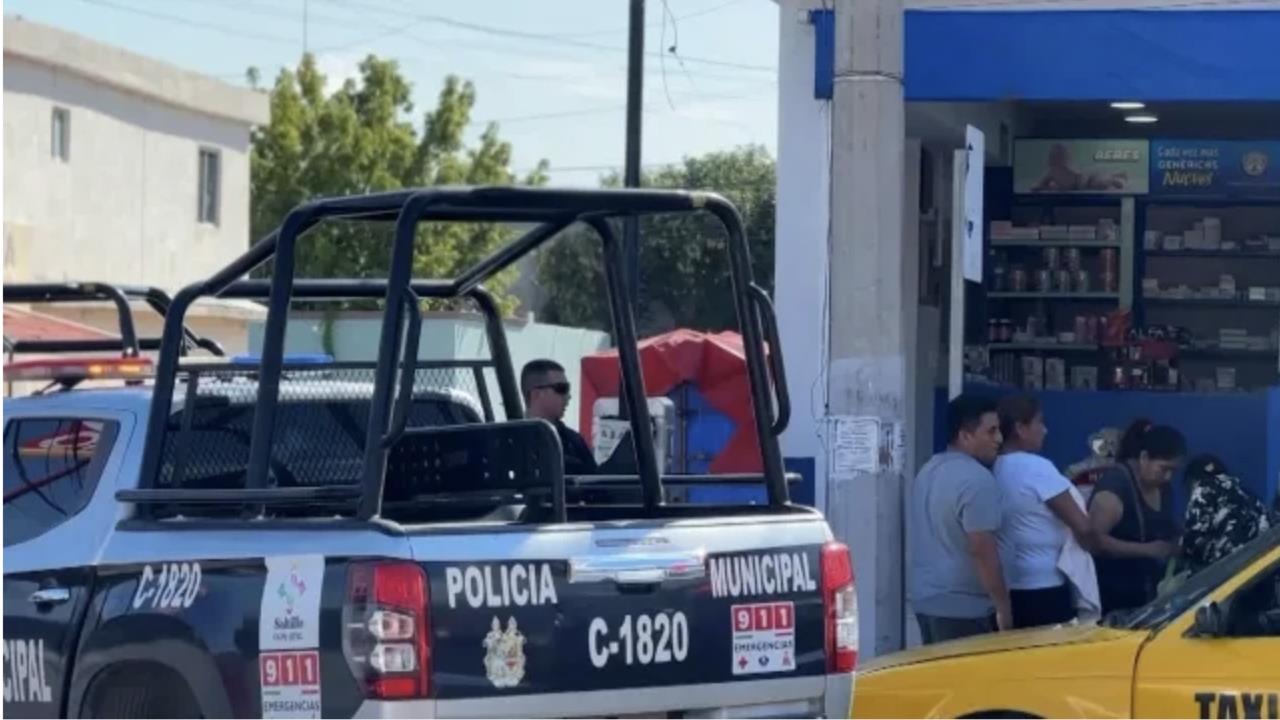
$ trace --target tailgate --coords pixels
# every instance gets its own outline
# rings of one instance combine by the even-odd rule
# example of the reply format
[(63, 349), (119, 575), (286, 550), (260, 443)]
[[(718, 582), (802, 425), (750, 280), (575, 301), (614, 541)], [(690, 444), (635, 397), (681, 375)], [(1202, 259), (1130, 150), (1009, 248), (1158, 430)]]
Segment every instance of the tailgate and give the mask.
[[(414, 558), (425, 566), (430, 583), (432, 689), (437, 700), (677, 686), (721, 684), (727, 689), (715, 705), (734, 705), (733, 683), (826, 675), (825, 636), (820, 574), (822, 545), (830, 538), (826, 524), (814, 516), (731, 518), (721, 522), (687, 521), (640, 529), (564, 526), (470, 535), (414, 536)], [(662, 697), (661, 707), (680, 708), (682, 697)]]

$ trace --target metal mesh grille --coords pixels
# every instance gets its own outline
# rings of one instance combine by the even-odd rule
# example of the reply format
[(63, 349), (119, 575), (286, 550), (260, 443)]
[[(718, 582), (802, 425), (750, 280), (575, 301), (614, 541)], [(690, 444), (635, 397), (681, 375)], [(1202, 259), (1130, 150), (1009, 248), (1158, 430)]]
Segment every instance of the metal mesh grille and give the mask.
[[(277, 488), (353, 484), (360, 480), (375, 371), (373, 365), (288, 366), (282, 374), (270, 455), (269, 483)], [(247, 471), (258, 389), (256, 367), (214, 366), (184, 370), (176, 395), (175, 409), (166, 432), (158, 488), (244, 488)], [(476, 377), (486, 363), (430, 362), (416, 370), (408, 428), (484, 422), (485, 408), (489, 401)]]

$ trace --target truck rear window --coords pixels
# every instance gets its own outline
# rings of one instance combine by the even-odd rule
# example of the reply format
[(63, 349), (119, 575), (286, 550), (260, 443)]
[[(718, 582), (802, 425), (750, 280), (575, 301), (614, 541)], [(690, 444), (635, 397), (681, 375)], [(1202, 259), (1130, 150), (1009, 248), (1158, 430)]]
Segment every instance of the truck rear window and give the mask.
[(79, 513), (91, 497), (116, 440), (118, 425), (114, 422), (94, 419), (41, 417), (11, 419), (4, 429), (4, 543), (6, 547), (40, 536)]
[[(310, 397), (288, 397), (279, 402), (269, 470), (271, 481), (277, 487), (306, 487), (344, 485), (360, 482), (370, 401), (368, 397), (334, 398), (318, 391)], [(252, 436), (255, 405), (222, 395), (199, 395), (193, 404), (173, 416), (166, 436), (158, 486), (193, 489), (244, 488)], [(459, 390), (440, 388), (418, 390), (408, 416), (408, 427), (430, 427), (483, 422), (476, 403)]]

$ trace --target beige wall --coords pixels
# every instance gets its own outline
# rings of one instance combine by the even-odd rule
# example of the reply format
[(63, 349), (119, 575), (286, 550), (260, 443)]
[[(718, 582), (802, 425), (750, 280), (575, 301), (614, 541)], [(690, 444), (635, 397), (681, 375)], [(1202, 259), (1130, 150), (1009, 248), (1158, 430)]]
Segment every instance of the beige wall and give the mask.
[[(265, 320), (265, 310), (251, 308), (246, 304), (214, 306), (198, 302), (186, 315), (185, 324), (193, 332), (220, 342), (228, 356), (248, 352), (250, 327)], [(119, 334), (119, 318), (114, 306), (105, 303), (89, 305), (77, 303), (42, 305), (35, 308), (42, 313), (101, 329), (113, 335)], [(142, 304), (135, 304), (133, 316), (136, 334), (140, 337), (161, 337), (163, 333), (163, 318)]]
[[(85, 280), (156, 285), (171, 290), (208, 275), (247, 248), (249, 199), (248, 122), (219, 118), (170, 105), (6, 52), (4, 68), (4, 192), (5, 280)], [(220, 224), (216, 226), (197, 223), (199, 148), (212, 147), (221, 152)], [(70, 161), (65, 163), (51, 157), (51, 114), (55, 105), (70, 109)]]

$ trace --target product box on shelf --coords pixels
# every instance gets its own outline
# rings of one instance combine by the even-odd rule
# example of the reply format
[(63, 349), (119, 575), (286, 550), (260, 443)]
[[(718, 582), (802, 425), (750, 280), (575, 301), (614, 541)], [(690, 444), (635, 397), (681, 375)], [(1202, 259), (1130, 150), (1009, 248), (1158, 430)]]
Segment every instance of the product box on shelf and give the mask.
[(1106, 242), (1117, 242), (1119, 239), (1119, 227), (1115, 220), (1108, 218), (1101, 219), (1097, 226), (1097, 239)]
[(1076, 366), (1071, 369), (1071, 386), (1073, 390), (1096, 390), (1098, 386), (1099, 369), (1095, 366)]
[(1047, 358), (1045, 361), (1045, 388), (1049, 390), (1062, 390), (1066, 389), (1066, 361), (1062, 358)]
[(1199, 222), (1194, 227), (1183, 232), (1183, 244), (1186, 249), (1193, 250), (1204, 250), (1204, 228)]
[(1095, 225), (1073, 225), (1068, 227), (1068, 239), (1073, 240), (1093, 241), (1098, 239), (1098, 227)]
[(1022, 364), (1023, 386), (1025, 390), (1035, 391), (1044, 389), (1045, 380), (1044, 369), (1044, 363), (1042, 358), (1034, 356), (1022, 356)]
[(1206, 250), (1220, 250), (1222, 243), (1222, 222), (1220, 218), (1212, 217), (1206, 217), (1203, 222), (1204, 240), (1204, 246)]
[(1215, 369), (1217, 389), (1227, 391), (1236, 389), (1236, 379), (1237, 373), (1235, 367), (1219, 367)]
[(1071, 239), (1070, 227), (1063, 225), (1046, 225), (1040, 227), (1040, 236), (1042, 240), (1051, 241), (1065, 241)]

